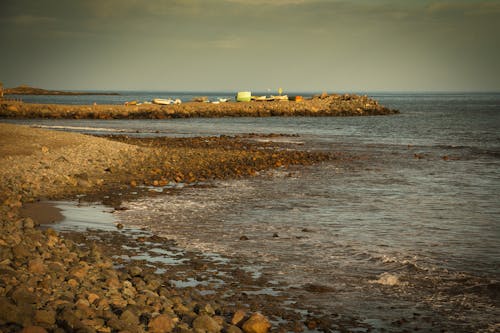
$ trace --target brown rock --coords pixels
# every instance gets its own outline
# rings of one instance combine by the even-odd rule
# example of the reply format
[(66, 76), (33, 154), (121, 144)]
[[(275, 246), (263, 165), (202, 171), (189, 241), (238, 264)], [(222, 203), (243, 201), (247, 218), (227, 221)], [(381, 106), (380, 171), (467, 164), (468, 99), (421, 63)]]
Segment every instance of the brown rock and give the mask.
[(150, 321), (148, 326), (149, 332), (158, 333), (168, 333), (172, 331), (175, 325), (175, 324), (171, 318), (167, 315), (165, 313), (154, 318)]
[(21, 243), (12, 248), (12, 250), (13, 254), (16, 259), (25, 259), (30, 257), (31, 255), (31, 251), (29, 247), (25, 244)]
[(98, 296), (100, 295), (98, 295), (94, 293), (90, 293), (87, 297), (88, 302), (91, 304), (92, 304), (101, 297)]
[(193, 322), (193, 327), (197, 333), (217, 333), (221, 331), (221, 326), (211, 317), (207, 315), (201, 315), (196, 318)]
[(28, 326), (24, 328), (19, 332), (22, 333), (47, 333), (46, 329), (42, 327), (38, 326)]
[(139, 324), (139, 318), (136, 314), (129, 310), (125, 310), (120, 316), (120, 320), (124, 322), (125, 323), (127, 327), (137, 327)]
[(71, 269), (70, 275), (80, 280), (83, 280), (87, 275), (89, 268), (86, 264), (82, 265), (81, 265), (72, 270)]
[(129, 272), (131, 276), (135, 277), (136, 276), (142, 276), (142, 274), (143, 270), (139, 267), (137, 266), (133, 266), (129, 268)]
[(267, 333), (271, 325), (267, 318), (261, 314), (259, 313), (255, 313), (243, 324), (242, 328), (245, 333)]
[(14, 301), (17, 305), (24, 304), (33, 304), (37, 302), (36, 296), (35, 296), (33, 292), (26, 287), (24, 286), (18, 286), (13, 292), (11, 296)]
[(75, 288), (80, 284), (74, 279), (69, 279), (67, 282), (69, 286), (73, 287), (71, 288)]
[(35, 315), (34, 319), (36, 323), (40, 324), (45, 326), (46, 325), (50, 326), (56, 323), (56, 312), (52, 310), (37, 310), (36, 312), (35, 310)]
[(242, 330), (238, 327), (234, 325), (230, 325), (225, 329), (226, 333), (242, 333)]
[(30, 260), (28, 264), (28, 269), (30, 273), (37, 274), (44, 274), (46, 270), (46, 266), (44, 264), (42, 259), (32, 259), (34, 260)]
[(242, 309), (238, 309), (234, 314), (231, 320), (231, 324), (236, 325), (238, 325), (242, 323), (243, 319), (245, 319), (246, 315), (246, 311)]

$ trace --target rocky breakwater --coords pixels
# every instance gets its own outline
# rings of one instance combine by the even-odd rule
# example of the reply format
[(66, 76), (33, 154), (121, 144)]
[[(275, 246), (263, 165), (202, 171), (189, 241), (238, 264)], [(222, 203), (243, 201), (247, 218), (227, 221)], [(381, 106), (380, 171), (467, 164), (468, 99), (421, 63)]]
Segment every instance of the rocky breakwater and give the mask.
[(79, 194), (109, 197), (117, 189), (128, 190), (142, 184), (160, 185), (165, 181), (195, 181), (199, 178), (233, 177), (292, 163), (309, 163), (330, 158), (326, 155), (301, 152), (290, 153), (284, 150), (263, 149), (256, 143), (246, 142), (244, 138), (236, 138), (173, 140), (170, 148), (164, 139), (142, 142), (138, 139), (116, 138), (112, 140), (76, 134), (48, 131), (20, 126), (0, 124), (0, 257), (0, 332), (7, 332), (199, 332), (266, 333), (271, 327), (268, 319), (257, 312), (233, 308), (220, 302), (206, 302), (172, 288), (158, 275), (144, 267), (126, 265), (119, 269), (115, 268), (113, 261), (105, 256), (100, 248), (94, 245), (82, 246), (62, 237), (51, 228), (39, 229), (35, 220), (21, 216), (20, 209), (24, 204), (43, 198), (66, 198)]
[(44, 104), (33, 104), (14, 102), (0, 102), (0, 117), (11, 118), (59, 118), (82, 119), (156, 119), (202, 117), (258, 117), (281, 116), (366, 116), (395, 114), (399, 112), (380, 105), (377, 101), (369, 97), (350, 94), (323, 94), (301, 101), (275, 101), (231, 102), (221, 103), (191, 102), (174, 105), (156, 105), (152, 104), (132, 105), (66, 105)]

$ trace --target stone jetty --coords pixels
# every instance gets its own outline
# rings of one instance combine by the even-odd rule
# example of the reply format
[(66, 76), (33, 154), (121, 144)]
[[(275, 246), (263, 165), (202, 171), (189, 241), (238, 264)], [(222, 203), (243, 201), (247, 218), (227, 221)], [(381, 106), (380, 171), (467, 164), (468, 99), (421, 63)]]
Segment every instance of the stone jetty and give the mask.
[(400, 112), (381, 105), (375, 100), (366, 96), (350, 94), (321, 94), (309, 99), (298, 101), (267, 101), (211, 103), (201, 102), (189, 102), (176, 105), (158, 105), (152, 104), (130, 105), (70, 105), (48, 104), (35, 104), (15, 102), (0, 102), (0, 117), (9, 118), (46, 118), (87, 119), (156, 119), (206, 117), (259, 117), (282, 116), (367, 116), (396, 114)]

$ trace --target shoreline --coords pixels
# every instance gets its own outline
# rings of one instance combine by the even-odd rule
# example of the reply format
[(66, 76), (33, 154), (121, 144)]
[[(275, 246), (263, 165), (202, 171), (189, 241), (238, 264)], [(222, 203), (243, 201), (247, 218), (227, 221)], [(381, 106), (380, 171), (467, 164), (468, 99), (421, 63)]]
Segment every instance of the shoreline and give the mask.
[(34, 104), (11, 101), (0, 100), (0, 118), (37, 118), (68, 119), (159, 119), (205, 117), (260, 117), (283, 116), (369, 116), (398, 114), (399, 110), (393, 110), (381, 105), (375, 100), (366, 96), (353, 95), (347, 94), (341, 95), (335, 94), (331, 95), (327, 94), (300, 101), (230, 102), (220, 103), (188, 102), (175, 105), (160, 105), (152, 104), (130, 105), (74, 105), (52, 104)]
[(104, 96), (108, 96), (119, 95), (119, 93), (111, 92), (98, 92), (82, 91), (84, 92), (76, 91), (54, 90), (50, 90), (38, 88), (27, 86), (22, 85), (14, 88), (5, 88), (2, 93), (5, 95), (53, 95), (76, 96), (85, 96), (89, 95)]
[[(1, 156), (0, 165), (5, 172), (0, 176), (1, 221), (0, 250), (0, 327), (4, 333), (37, 327), (41, 332), (57, 329), (72, 330), (83, 329), (98, 332), (124, 331), (139, 332), (143, 331), (162, 332), (199, 330), (256, 333), (267, 332), (271, 326), (269, 319), (258, 313), (271, 308), (260, 307), (259, 296), (249, 304), (245, 298), (237, 305), (226, 304), (221, 299), (192, 296), (199, 293), (198, 288), (193, 289), (194, 295), (166, 284), (146, 266), (125, 265), (115, 268), (116, 264), (101, 247), (91, 240), (83, 241), (87, 233), (63, 237), (51, 228), (37, 228), (39, 222), (20, 213), (25, 205), (47, 199), (69, 199), (85, 194), (85, 200), (100, 202), (119, 210), (126, 195), (116, 195), (124, 192), (135, 195), (160, 195), (147, 189), (174, 183), (194, 184), (212, 179), (226, 179), (251, 176), (264, 170), (317, 163), (338, 157), (328, 154), (280, 149), (278, 143), (257, 143), (251, 135), (238, 137), (173, 139), (163, 138), (144, 140), (124, 137), (100, 138), (79, 134), (50, 131), (14, 125), (0, 124)], [(31, 211), (39, 219), (40, 206)], [(148, 235), (150, 240), (161, 239), (153, 235)], [(55, 220), (51, 211), (47, 220)], [(128, 243), (131, 239), (125, 238), (121, 243)], [(199, 259), (192, 267), (199, 267)]]

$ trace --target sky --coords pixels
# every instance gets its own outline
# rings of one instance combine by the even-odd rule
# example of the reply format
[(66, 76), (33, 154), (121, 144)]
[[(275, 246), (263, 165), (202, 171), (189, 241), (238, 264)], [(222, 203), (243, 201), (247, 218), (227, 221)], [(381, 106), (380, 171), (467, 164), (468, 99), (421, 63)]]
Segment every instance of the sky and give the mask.
[(287, 91), (500, 91), (500, 0), (352, 0), (144, 0), (1, 0), (0, 5), (0, 80), (6, 88), (24, 84), (49, 89), (86, 90), (227, 91), (275, 91), (280, 87)]

